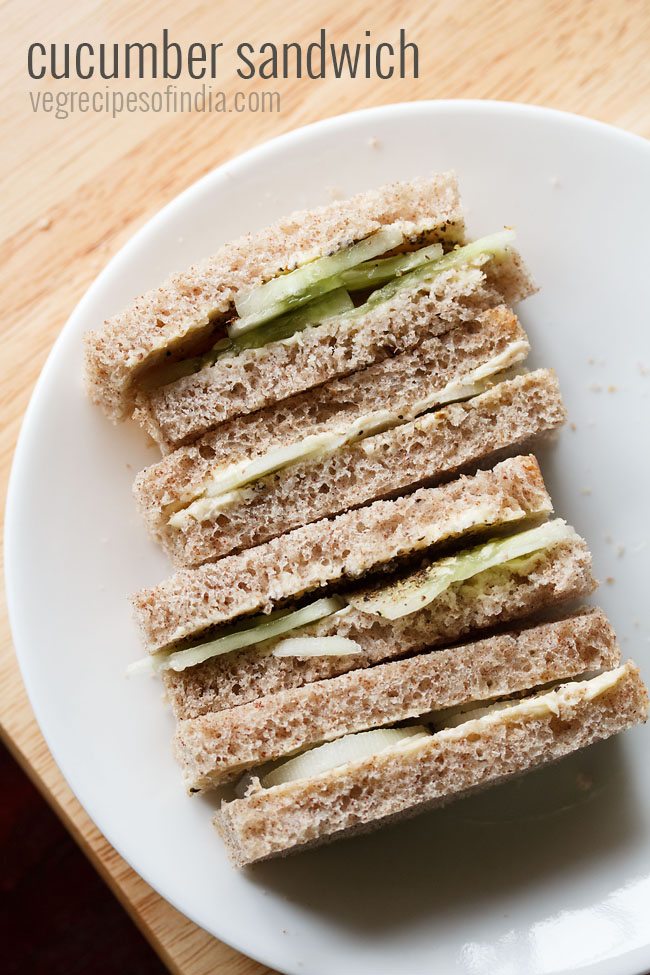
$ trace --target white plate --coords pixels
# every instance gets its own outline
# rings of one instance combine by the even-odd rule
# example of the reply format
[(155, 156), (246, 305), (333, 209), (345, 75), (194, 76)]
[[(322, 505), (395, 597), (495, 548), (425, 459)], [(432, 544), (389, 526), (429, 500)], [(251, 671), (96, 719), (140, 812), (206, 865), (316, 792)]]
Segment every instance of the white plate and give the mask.
[(279, 138), (223, 166), (181, 195), (136, 235), (95, 282), (62, 331), (35, 390), (16, 453), (7, 513), (7, 576), (12, 627), (25, 682), (41, 728), (63, 773), (87, 812), (119, 852), (162, 896), (214, 935), (282, 972), (315, 975), (429, 975), (433, 972), (552, 973), (575, 971), (632, 975), (650, 968), (650, 791), (648, 730), (638, 729), (512, 785), (369, 836), (240, 873), (232, 870), (210, 825), (211, 802), (185, 798), (169, 746), (172, 724), (155, 681), (123, 679), (124, 667), (140, 654), (126, 595), (170, 571), (136, 517), (130, 493), (133, 473), (156, 458), (135, 428), (114, 428), (85, 400), (81, 382), (81, 335), (142, 291), (240, 232), (263, 225), (288, 211), (392, 180), (452, 167), (459, 173), (471, 231), (477, 235), (510, 223), (543, 290), (521, 310), (534, 347), (533, 362), (557, 367), (573, 423), (542, 464), (558, 510), (591, 542), (598, 575), (615, 579), (598, 594), (629, 653), (649, 671), (648, 434), (649, 348), (648, 308), (650, 148), (643, 140), (583, 119), (529, 107), (485, 102), (433, 102), (388, 107), (333, 119)]

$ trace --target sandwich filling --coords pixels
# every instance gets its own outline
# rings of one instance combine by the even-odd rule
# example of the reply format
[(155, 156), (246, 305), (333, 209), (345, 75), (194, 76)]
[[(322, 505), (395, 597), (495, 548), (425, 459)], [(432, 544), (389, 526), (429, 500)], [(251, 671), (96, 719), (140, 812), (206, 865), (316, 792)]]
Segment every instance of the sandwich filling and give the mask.
[(309, 747), (290, 759), (277, 763), (269, 770), (245, 775), (237, 787), (237, 793), (244, 796), (298, 781), (315, 779), (333, 771), (342, 771), (355, 764), (388, 752), (407, 750), (414, 753), (429, 746), (431, 742), (479, 735), (493, 726), (524, 720), (529, 721), (560, 715), (563, 706), (570, 706), (579, 701), (593, 701), (619, 684), (627, 673), (627, 665), (595, 675), (584, 675), (569, 682), (558, 682), (551, 687), (527, 693), (522, 697), (509, 698), (489, 703), (477, 702), (472, 706), (425, 716), (419, 724), (377, 729), (346, 735), (333, 741)]
[(298, 441), (273, 448), (253, 461), (246, 459), (213, 469), (210, 477), (189, 496), (183, 499), (181, 506), (170, 515), (168, 524), (175, 529), (186, 530), (194, 522), (208, 521), (230, 506), (245, 501), (251, 496), (249, 486), (263, 478), (301, 462), (322, 460), (349, 444), (364, 440), (409, 422), (435, 408), (451, 403), (469, 399), (486, 391), (526, 357), (529, 344), (523, 340), (516, 340), (509, 343), (503, 351), (464, 375), (457, 376), (441, 388), (432, 390), (428, 395), (396, 411), (387, 409), (377, 410), (358, 417), (346, 426), (307, 436)]
[[(353, 610), (394, 620), (425, 608), (447, 589), (475, 577), (486, 587), (490, 587), (491, 571), (505, 567), (513, 572), (524, 573), (531, 571), (539, 558), (556, 545), (579, 538), (573, 529), (560, 518), (501, 538), (492, 539), (436, 561), (397, 580), (313, 601), (297, 609), (283, 609), (267, 615), (249, 617), (238, 623), (221, 629), (220, 634), (211, 640), (199, 640), (187, 648), (160, 650), (131, 665), (128, 672), (173, 670), (182, 671), (217, 656), (246, 648), (255, 648), (257, 654), (304, 657), (336, 654), (343, 655), (361, 652), (361, 647), (352, 640), (331, 643), (331, 638), (312, 636), (301, 633), (304, 628), (327, 617), (346, 614)], [(421, 545), (426, 546), (427, 537), (425, 532)]]
[[(387, 227), (334, 254), (315, 259), (289, 272), (279, 275), (261, 285), (240, 293), (234, 301), (238, 317), (229, 327), (229, 336), (233, 338), (246, 333), (270, 320), (277, 318), (343, 285), (343, 275), (351, 269), (366, 266), (374, 259), (404, 244), (404, 236), (398, 228)], [(442, 245), (434, 250), (433, 258), (439, 258), (442, 253)]]
[(442, 273), (468, 265), (479, 266), (491, 259), (502, 259), (514, 237), (511, 231), (502, 231), (444, 253), (441, 244), (431, 244), (412, 250), (412, 245), (397, 228), (385, 228), (335, 254), (313, 260), (236, 296), (233, 317), (216, 323), (202, 347), (190, 356), (186, 349), (166, 348), (166, 361), (151, 364), (140, 377), (139, 385), (144, 389), (155, 389), (210, 367), (222, 359), (278, 341), (287, 342), (299, 341), (300, 332), (335, 318), (341, 322), (354, 320), (393, 298), (403, 289), (416, 288), (433, 280)]
[(394, 582), (349, 596), (348, 603), (364, 612), (391, 620), (395, 620), (414, 613), (430, 604), (438, 596), (452, 585), (488, 571), (494, 567), (532, 556), (541, 549), (577, 536), (574, 531), (560, 518), (536, 527), (502, 538), (498, 538), (437, 561), (431, 565)]

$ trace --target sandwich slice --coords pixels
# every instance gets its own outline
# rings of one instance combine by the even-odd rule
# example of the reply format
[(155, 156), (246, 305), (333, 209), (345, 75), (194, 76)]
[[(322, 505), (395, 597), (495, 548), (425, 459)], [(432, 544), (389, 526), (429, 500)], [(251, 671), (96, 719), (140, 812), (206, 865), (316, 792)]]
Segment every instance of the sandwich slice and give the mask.
[(564, 682), (518, 697), (510, 697), (486, 704), (477, 700), (475, 709), (446, 710), (425, 716), (420, 723), (360, 732), (314, 747), (251, 780), (243, 797), (223, 802), (214, 819), (232, 860), (241, 866), (308, 847), (420, 812), (550, 762), (648, 719), (648, 695), (636, 666), (629, 662), (596, 675)]
[(613, 630), (601, 610), (586, 610), (556, 622), (539, 624), (517, 632), (494, 635), (465, 645), (432, 651), (272, 694), (249, 704), (178, 721), (174, 747), (189, 792), (209, 790), (240, 775), (243, 771), (303, 752), (315, 745), (375, 728), (391, 727), (409, 721), (421, 723), (423, 715), (517, 694), (545, 684), (615, 667), (621, 662)]
[(386, 187), (329, 206), (299, 213), (276, 225), (222, 247), (212, 258), (172, 278), (86, 338), (86, 377), (91, 396), (114, 420), (133, 414), (166, 451), (188, 443), (236, 415), (244, 415), (404, 351), (491, 306), (522, 299), (534, 289), (506, 231), (467, 245), (455, 178), (449, 173)]
[(478, 322), (421, 343), (416, 349), (257, 413), (232, 420), (191, 446), (181, 448), (139, 474), (133, 487), (137, 502), (150, 531), (178, 565), (196, 565), (269, 540), (294, 528), (459, 472), (560, 427), (565, 415), (556, 377), (548, 370), (504, 380), (504, 371), (520, 363), (528, 351), (528, 342), (514, 315), (503, 307), (484, 314)]
[[(562, 522), (550, 522), (531, 535), (526, 530), (498, 540), (508, 544), (489, 542), (459, 551), (453, 564), (443, 559), (429, 564), (430, 576), (438, 575), (438, 590), (433, 599), (423, 590), (420, 608), (394, 619), (364, 610), (357, 597), (359, 589), (344, 591), (341, 603), (316, 600), (307, 610), (328, 614), (311, 623), (301, 622), (301, 617), (287, 615), (282, 633), (259, 629), (261, 616), (230, 643), (197, 645), (199, 663), (171, 655), (160, 669), (166, 696), (178, 720), (230, 708), (273, 694), (381, 663), (450, 644), (508, 624), (514, 624), (590, 594), (596, 588), (588, 547), (575, 531)], [(446, 571), (455, 566), (456, 573)]]
[(520, 619), (532, 612), (593, 590), (589, 551), (573, 529), (560, 520), (544, 522), (552, 507), (534, 457), (504, 460), (493, 469), (389, 501), (382, 501), (297, 530), (246, 552), (198, 568), (181, 570), (161, 585), (138, 593), (133, 600), (149, 656), (134, 666), (153, 668), (163, 674), (168, 698), (179, 718), (229, 707), (269, 694), (449, 642), (499, 622)]
[[(534, 456), (511, 458), (490, 469), (389, 501), (381, 501), (301, 528), (248, 551), (193, 569), (184, 569), (152, 589), (143, 590), (133, 598), (148, 652), (158, 656), (188, 640), (203, 639), (205, 634), (255, 613), (268, 613), (292, 600), (308, 597), (318, 589), (335, 586), (345, 580), (353, 580), (463, 538), (545, 519), (553, 508)], [(188, 648), (181, 650), (188, 657)]]

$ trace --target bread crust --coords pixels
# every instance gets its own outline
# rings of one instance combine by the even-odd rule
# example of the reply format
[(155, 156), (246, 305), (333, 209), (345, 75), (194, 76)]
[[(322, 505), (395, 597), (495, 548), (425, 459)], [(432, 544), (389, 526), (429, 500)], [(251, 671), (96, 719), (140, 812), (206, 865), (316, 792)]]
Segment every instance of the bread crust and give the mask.
[(278, 693), (239, 707), (178, 721), (175, 737), (175, 754), (181, 766), (186, 786), (190, 792), (212, 788), (239, 775), (241, 771), (286, 756), (307, 746), (349, 734), (421, 716), (427, 712), (508, 696), (552, 681), (567, 680), (586, 672), (614, 668), (620, 661), (620, 652), (611, 626), (601, 609), (588, 609), (561, 620), (383, 664)]
[(442, 733), (408, 748), (388, 750), (362, 762), (351, 763), (310, 780), (304, 780), (257, 792), (247, 798), (223, 802), (213, 821), (234, 863), (241, 866), (317, 844), (423, 811), (562, 757), (648, 719), (648, 696), (637, 668), (628, 661), (622, 680), (591, 701), (584, 690), (559, 706), (558, 713), (535, 717), (499, 718), (452, 737)]

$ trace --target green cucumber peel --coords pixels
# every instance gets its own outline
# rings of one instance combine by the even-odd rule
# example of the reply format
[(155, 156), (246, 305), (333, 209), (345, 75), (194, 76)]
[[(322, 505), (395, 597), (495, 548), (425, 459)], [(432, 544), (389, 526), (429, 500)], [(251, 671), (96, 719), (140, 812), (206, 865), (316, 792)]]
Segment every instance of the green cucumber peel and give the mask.
[(402, 290), (411, 288), (420, 283), (428, 282), (446, 271), (471, 263), (483, 257), (502, 257), (515, 238), (514, 231), (504, 230), (475, 240), (466, 245), (456, 248), (438, 259), (430, 261), (394, 279), (371, 294), (366, 302), (348, 314), (350, 316), (362, 314), (389, 300)]
[(345, 313), (353, 309), (354, 305), (346, 289), (339, 287), (293, 311), (279, 317), (255, 329), (232, 338), (228, 351), (239, 351), (249, 348), (258, 348), (270, 343), (284, 340), (314, 324), (319, 324), (328, 319)]
[(440, 259), (443, 255), (443, 247), (439, 242), (426, 247), (407, 253), (365, 262), (340, 274), (342, 285), (350, 291), (355, 291), (378, 287), (428, 262)]
[(350, 268), (384, 254), (403, 243), (403, 233), (396, 227), (387, 227), (379, 230), (364, 239), (329, 256), (318, 258), (270, 280), (259, 286), (240, 293), (234, 301), (239, 318), (229, 326), (229, 337), (234, 338), (335, 289), (341, 287), (340, 274)]

